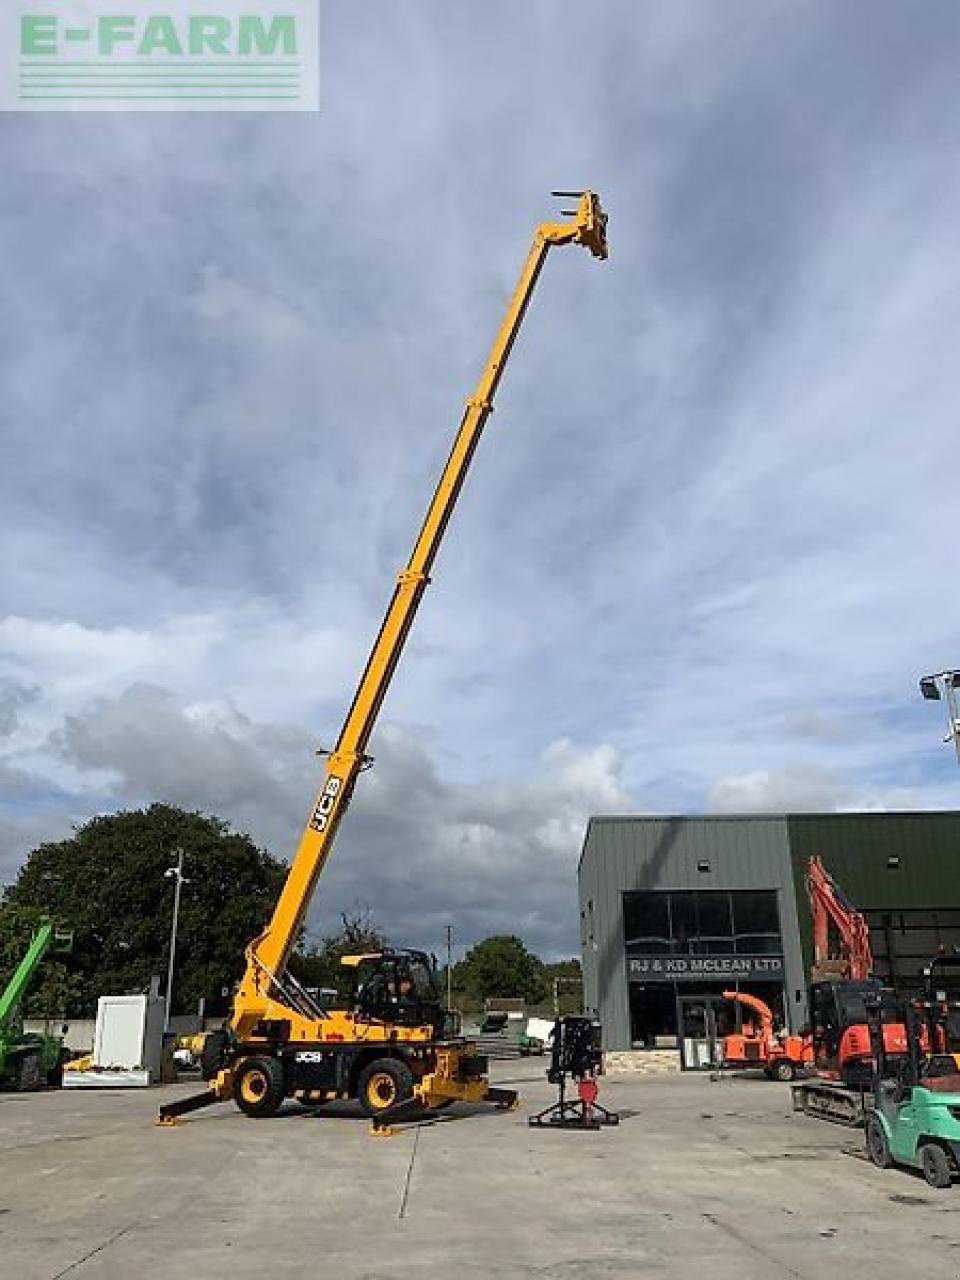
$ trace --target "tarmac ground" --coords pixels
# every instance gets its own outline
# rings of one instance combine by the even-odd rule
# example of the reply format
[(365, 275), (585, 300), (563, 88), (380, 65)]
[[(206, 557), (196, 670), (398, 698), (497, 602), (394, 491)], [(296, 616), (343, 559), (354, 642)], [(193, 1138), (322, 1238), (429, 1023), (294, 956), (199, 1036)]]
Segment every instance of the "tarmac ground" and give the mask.
[(0, 1276), (17, 1280), (126, 1280), (140, 1276), (171, 1278), (335, 1276), (340, 1280), (452, 1277), (588, 1278), (694, 1276), (709, 1280), (835, 1280), (839, 1276), (960, 1275), (960, 1185), (936, 1192), (910, 1170), (877, 1170), (862, 1157), (862, 1134), (792, 1112), (789, 1087), (765, 1081), (685, 1075), (605, 1077), (600, 1100), (622, 1114), (621, 1125), (595, 1133), (529, 1129), (526, 1115), (553, 1100), (541, 1059), (495, 1063), (494, 1081), (519, 1087), (523, 1103), (518, 1111), (457, 1107), (386, 1139), (373, 1139), (357, 1109), (341, 1103), (313, 1112), (292, 1104), (273, 1120), (250, 1120), (228, 1104), (197, 1113), (177, 1128), (155, 1128), (151, 1121), (159, 1102), (198, 1089), (196, 1083), (149, 1089), (0, 1094)]

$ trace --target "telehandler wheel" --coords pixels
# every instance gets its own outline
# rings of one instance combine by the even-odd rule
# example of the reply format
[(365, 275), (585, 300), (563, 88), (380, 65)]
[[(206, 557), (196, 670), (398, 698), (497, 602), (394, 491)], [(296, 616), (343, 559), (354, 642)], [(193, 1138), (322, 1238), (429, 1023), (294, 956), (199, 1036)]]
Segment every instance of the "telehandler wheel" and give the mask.
[(920, 1147), (921, 1168), (926, 1182), (932, 1187), (940, 1189), (949, 1187), (952, 1181), (950, 1163), (945, 1151), (934, 1143), (925, 1143)]
[(239, 1109), (249, 1116), (258, 1118), (274, 1116), (282, 1104), (285, 1094), (283, 1066), (275, 1057), (261, 1056), (244, 1060), (236, 1071), (234, 1082), (234, 1097)]
[(788, 1059), (782, 1059), (775, 1063), (771, 1070), (771, 1078), (780, 1082), (792, 1082), (796, 1075), (796, 1070), (793, 1062)]
[(893, 1163), (885, 1130), (881, 1121), (876, 1115), (868, 1115), (865, 1126), (865, 1134), (867, 1153), (872, 1163), (877, 1167), (883, 1169), (890, 1168)]
[(370, 1062), (361, 1072), (358, 1080), (357, 1093), (360, 1103), (368, 1116), (375, 1116), (392, 1106), (411, 1097), (413, 1092), (413, 1075), (407, 1064), (397, 1059), (383, 1058)]
[(42, 1074), (40, 1053), (29, 1053), (22, 1058), (17, 1078), (17, 1092), (30, 1092), (38, 1090), (41, 1084)]

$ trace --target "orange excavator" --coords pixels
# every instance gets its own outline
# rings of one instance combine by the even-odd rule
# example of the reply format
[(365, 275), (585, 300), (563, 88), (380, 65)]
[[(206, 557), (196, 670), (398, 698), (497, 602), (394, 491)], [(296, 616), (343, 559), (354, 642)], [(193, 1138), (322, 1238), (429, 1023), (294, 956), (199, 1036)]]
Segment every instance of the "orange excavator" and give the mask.
[(748, 1068), (761, 1068), (770, 1079), (786, 1082), (792, 1081), (799, 1070), (814, 1060), (810, 1037), (775, 1032), (773, 1012), (767, 1003), (758, 996), (745, 992), (727, 990), (722, 993), (723, 998), (739, 1005), (757, 1015), (758, 1021), (745, 1021), (741, 1032), (728, 1034), (722, 1040), (722, 1066), (729, 1069)]
[(862, 1123), (864, 1092), (871, 1086), (873, 1051), (869, 1027), (868, 1006), (879, 1003), (882, 1008), (883, 1051), (888, 1061), (905, 1060), (908, 1050), (906, 1029), (895, 995), (873, 975), (874, 964), (866, 918), (849, 901), (819, 857), (811, 857), (805, 881), (813, 918), (814, 961), (809, 992), (810, 1017), (809, 1042), (816, 1076), (793, 1085), (794, 1109), (849, 1124)]
[(817, 1075), (794, 1086), (795, 1108), (856, 1125), (862, 1116), (862, 1091), (869, 1084), (873, 1053), (867, 1015), (867, 1005), (878, 1000), (883, 1004), (884, 1051), (888, 1060), (907, 1055), (906, 1029), (895, 998), (873, 974), (874, 964), (867, 921), (861, 912), (854, 907), (818, 856), (810, 858), (805, 879), (812, 917), (814, 951), (809, 990), (811, 1025), (801, 1035), (775, 1033), (773, 1014), (766, 1002), (751, 993), (726, 991), (723, 997), (742, 1005), (758, 1015), (759, 1023), (749, 1022), (741, 1033), (725, 1036), (722, 1045), (722, 1066), (729, 1068), (759, 1067), (771, 1078), (790, 1082), (802, 1068), (813, 1067)]

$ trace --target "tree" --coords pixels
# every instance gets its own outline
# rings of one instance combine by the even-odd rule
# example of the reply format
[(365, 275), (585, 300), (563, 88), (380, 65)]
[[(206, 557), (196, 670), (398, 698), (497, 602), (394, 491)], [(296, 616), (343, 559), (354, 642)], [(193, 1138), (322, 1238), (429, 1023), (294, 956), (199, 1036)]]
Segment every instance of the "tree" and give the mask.
[(475, 945), (454, 968), (453, 978), (456, 988), (464, 993), (470, 1002), (480, 1002), (492, 997), (510, 997), (521, 998), (532, 1004), (538, 1003), (546, 993), (542, 962), (530, 952), (516, 936), (493, 936)]
[(387, 944), (381, 931), (367, 911), (354, 916), (341, 913), (341, 928), (336, 934), (330, 935), (294, 954), (290, 962), (290, 970), (304, 986), (340, 989), (344, 983), (343, 969), (340, 962), (343, 955), (375, 953), (383, 950)]
[(74, 951), (65, 964), (73, 979), (65, 1014), (93, 1014), (100, 994), (147, 990), (152, 975), (166, 976), (174, 885), (163, 873), (176, 861), (175, 849), (183, 847), (185, 883), (181, 901), (173, 998), (174, 1011), (194, 1010), (200, 997), (220, 997), (224, 987), (232, 988), (243, 972), (245, 943), (265, 926), (283, 881), (285, 867), (245, 835), (233, 832), (221, 819), (156, 803), (147, 809), (96, 817), (77, 829), (72, 839), (41, 845), (30, 854), (15, 883), (6, 890), (2, 907), (51, 914), (61, 925), (74, 931)]
[(576, 1014), (581, 1012), (583, 1003), (582, 969), (580, 959), (575, 957), (546, 964), (544, 974), (552, 1003), (556, 993), (558, 1009), (561, 1014)]

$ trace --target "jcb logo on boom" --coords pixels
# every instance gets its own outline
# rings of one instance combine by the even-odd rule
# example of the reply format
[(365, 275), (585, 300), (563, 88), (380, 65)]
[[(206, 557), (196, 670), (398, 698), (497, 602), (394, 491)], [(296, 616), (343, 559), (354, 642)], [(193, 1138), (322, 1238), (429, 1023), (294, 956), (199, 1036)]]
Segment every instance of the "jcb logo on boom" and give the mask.
[(332, 775), (327, 781), (319, 798), (309, 825), (319, 832), (323, 832), (326, 828), (341, 789), (342, 779)]

